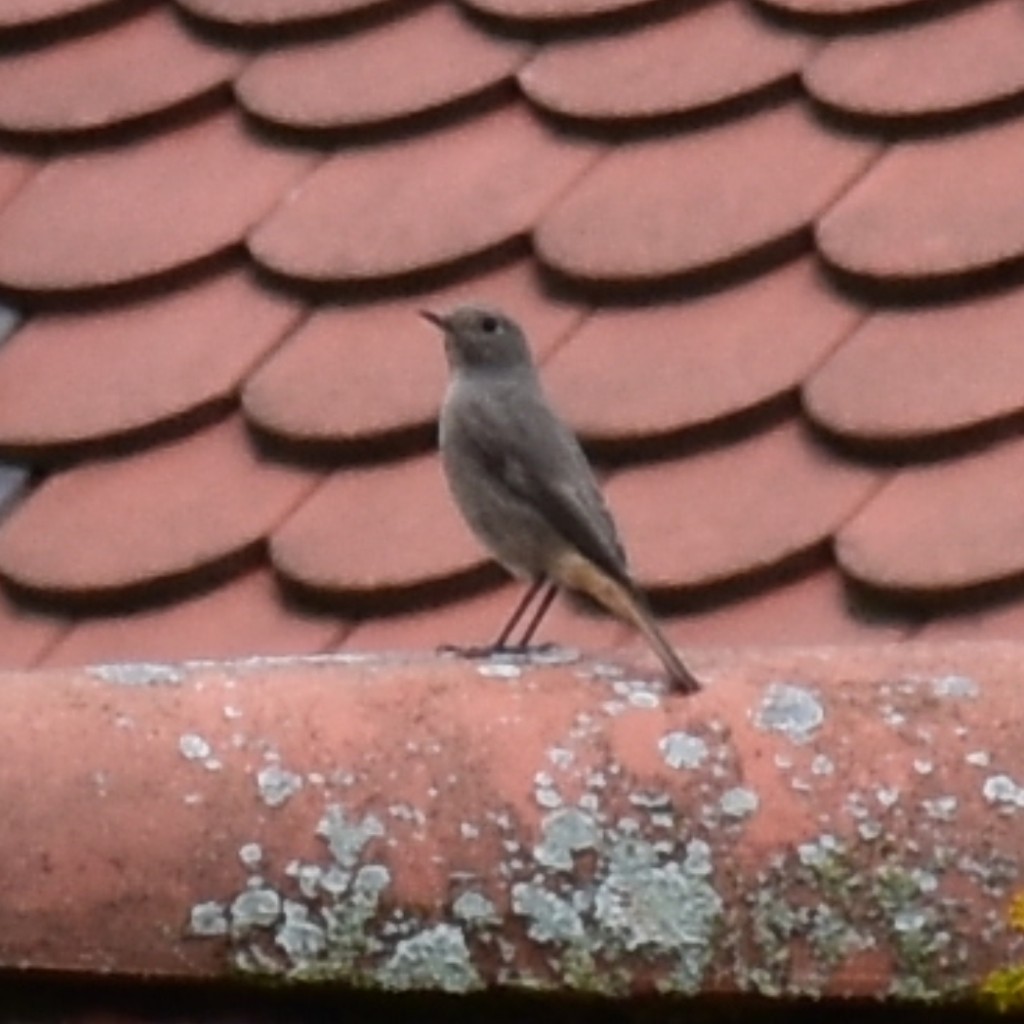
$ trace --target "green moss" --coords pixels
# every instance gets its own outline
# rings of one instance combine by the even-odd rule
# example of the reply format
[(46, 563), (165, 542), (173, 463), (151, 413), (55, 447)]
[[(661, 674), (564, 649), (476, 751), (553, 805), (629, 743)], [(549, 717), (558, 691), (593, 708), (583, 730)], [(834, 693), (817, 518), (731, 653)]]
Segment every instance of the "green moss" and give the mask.
[(583, 994), (602, 995), (614, 994), (615, 987), (608, 971), (598, 966), (591, 951), (583, 945), (575, 945), (567, 948), (558, 961), (557, 969), (566, 986), (573, 991)]
[(1016, 1012), (1024, 1009), (1024, 965), (992, 971), (982, 984), (980, 992), (982, 1003), (999, 1012)]
[[(1024, 964), (994, 970), (987, 976), (980, 988), (980, 997), (983, 1004), (999, 1012), (1016, 1012), (1024, 1009)], [(1012, 898), (1007, 917), (1010, 927), (1024, 935), (1024, 892), (1019, 892)]]

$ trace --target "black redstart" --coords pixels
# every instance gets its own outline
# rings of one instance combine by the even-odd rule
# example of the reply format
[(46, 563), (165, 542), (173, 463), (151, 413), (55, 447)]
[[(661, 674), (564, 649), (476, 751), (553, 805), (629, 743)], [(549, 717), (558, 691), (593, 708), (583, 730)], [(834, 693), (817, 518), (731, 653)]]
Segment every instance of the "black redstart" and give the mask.
[(520, 643), (527, 644), (559, 586), (581, 592), (641, 631), (661, 661), (674, 685), (686, 692), (697, 692), (699, 685), (662, 634), (629, 574), (616, 530), (590, 466), (574, 434), (549, 407), (521, 328), (507, 316), (493, 309), (465, 305), (446, 315), (425, 311), (421, 315), (443, 330), (451, 378), (440, 416), (440, 449), (449, 486), (468, 524), (485, 546), (510, 572), (533, 583), (491, 650), (500, 650), (545, 582), (550, 585)]

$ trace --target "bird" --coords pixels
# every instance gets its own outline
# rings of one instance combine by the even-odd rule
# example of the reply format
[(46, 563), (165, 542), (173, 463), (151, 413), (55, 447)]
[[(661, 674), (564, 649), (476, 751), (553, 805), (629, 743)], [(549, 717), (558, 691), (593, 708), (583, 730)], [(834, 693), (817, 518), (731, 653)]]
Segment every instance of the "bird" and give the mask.
[[(658, 657), (675, 689), (694, 694), (701, 686), (666, 639), (629, 572), (623, 546), (592, 469), (575, 434), (552, 408), (545, 394), (524, 333), (517, 322), (496, 307), (466, 304), (446, 313), (421, 309), (420, 315), (442, 331), (450, 378), (440, 412), (438, 440), (443, 468), (455, 503), (478, 540), (513, 576), (529, 581), (529, 588), (493, 644), (466, 653), (481, 654), (526, 648), (559, 589), (582, 594), (640, 631)], [(509, 646), (509, 640), (531, 603), (547, 587), (518, 644)]]

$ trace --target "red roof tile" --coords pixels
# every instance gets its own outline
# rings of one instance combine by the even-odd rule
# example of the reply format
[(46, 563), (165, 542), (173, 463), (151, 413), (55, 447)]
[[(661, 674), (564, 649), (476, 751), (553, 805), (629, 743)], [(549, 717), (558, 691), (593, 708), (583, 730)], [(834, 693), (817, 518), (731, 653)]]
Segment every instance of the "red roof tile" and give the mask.
[(619, 309), (601, 309), (583, 324), (544, 369), (551, 397), (579, 431), (593, 439), (636, 442), (710, 423), (768, 402), (792, 391), (853, 329), (862, 313), (827, 286), (813, 262), (803, 259), (741, 285), (699, 298)]
[(428, 344), (411, 308), (404, 302), (397, 309), (391, 304), (367, 308), (325, 308), (315, 313), (249, 381), (244, 390), (244, 410), (253, 423), (276, 436), (299, 442), (339, 446), (426, 427), (436, 415), (444, 384), (443, 357), (439, 347)]
[(41, 315), (25, 323), (0, 350), (0, 443), (3, 449), (32, 449), (33, 454), (48, 454), (53, 448), (65, 452), (78, 445), (117, 437), (217, 405), (229, 406), (247, 374), (281, 339), (300, 314), (295, 302), (259, 289), (244, 268), (216, 274), (189, 289), (99, 311)]
[(896, 145), (820, 219), (816, 240), (824, 258), (850, 274), (885, 280), (969, 275), (1024, 256), (1024, 207), (1016, 201), (1016, 186), (1024, 172), (1024, 121), (1015, 120), (961, 134)]
[(210, 45), (184, 29), (168, 8), (152, 8), (94, 34), (71, 38), (43, 50), (29, 50), (11, 55), (0, 63), (0, 129), (16, 132), (64, 132), (105, 127), (160, 111), (207, 94), (229, 82), (242, 65), (241, 55)]
[(634, 281), (683, 274), (734, 261), (801, 233), (862, 172), (876, 149), (872, 144), (837, 135), (812, 120), (801, 105), (787, 105), (721, 126), (617, 147), (543, 219), (535, 237), (539, 257), (564, 274), (589, 280)]
[(806, 68), (803, 81), (813, 96), (825, 103), (852, 114), (894, 118), (905, 118), (958, 111), (989, 104), (1024, 92), (1024, 72), (1019, 57), (1024, 25), (1019, 4), (1012, 0), (997, 0), (970, 5), (945, 17), (862, 36), (841, 37), (826, 46)]
[(49, 163), (0, 210), (0, 283), (14, 288), (36, 291), (87, 289), (150, 277), (201, 260), (239, 243), (247, 229), (266, 213), (281, 192), (310, 165), (310, 156), (254, 139), (233, 113), (225, 112), (141, 143), (112, 145), (94, 152), (62, 157)]
[(863, 323), (804, 383), (804, 406), (815, 421), (838, 434), (869, 443), (906, 442), (934, 437), (1017, 415), (1024, 409), (1024, 357), (1019, 340), (1020, 325), (1024, 320), (1024, 291), (1017, 290), (951, 305), (880, 312)]
[(367, 595), (409, 592), (478, 570), (485, 559), (482, 550), (453, 508), (445, 487), (440, 460), (429, 456), (366, 469), (355, 468), (332, 475), (271, 538), (271, 558), (282, 576), (317, 591)]
[(55, 474), (14, 511), (0, 534), (0, 575), (24, 587), (86, 597), (111, 592), (143, 592), (172, 578), (196, 576), (254, 547), (298, 502), (314, 483), (308, 474), (259, 458), (238, 419), (234, 419), (153, 451), (120, 459), (98, 461)]
[(284, 275), (318, 281), (339, 281), (394, 277), (441, 266), (482, 253), (527, 232), (543, 210), (597, 155), (597, 147), (560, 137), (545, 128), (519, 106), (507, 106), (498, 111), (424, 136), (342, 153), (318, 168), (250, 237), (250, 248), (257, 261)]
[(741, 0), (716, 0), (666, 23), (644, 24), (630, 31), (550, 43), (519, 72), (518, 79), (526, 94), (541, 107), (571, 117), (600, 119), (643, 118), (698, 110), (759, 90), (798, 73), (813, 45), (808, 39), (772, 28)]
[[(209, 592), (190, 597), (169, 606), (137, 610), (114, 617), (103, 616), (76, 621), (37, 663), (47, 667), (89, 664), (237, 658), (266, 655), (306, 654), (328, 649), (350, 628), (337, 616), (300, 611), (283, 603), (275, 576), (263, 568), (247, 572)], [(1, 645), (0, 653), (7, 654), (5, 644)]]
[(838, 531), (837, 555), (846, 572), (854, 578), (894, 591), (940, 593), (981, 586), (1024, 575), (1024, 536), (1020, 528), (1020, 511), (1024, 497), (1024, 441), (1013, 439), (982, 453), (899, 471), (867, 507)]
[[(456, 9), (446, 4), (413, 8), (408, 15), (382, 24), (371, 31), (279, 49), (253, 61), (237, 81), (238, 100), (255, 115), (292, 127), (323, 128), (370, 124), (438, 108), (480, 93), (508, 79), (530, 51), (523, 43), (501, 40), (475, 29)], [(421, 58), (410, 62), (408, 52), (416, 52)]]
[(852, 596), (839, 575), (827, 568), (821, 568), (793, 579), (776, 582), (741, 601), (723, 601), (710, 608), (663, 620), (671, 639), (682, 649), (691, 644), (698, 653), (703, 648), (772, 648), (781, 645), (801, 646), (886, 644), (916, 636), (917, 619), (912, 615), (884, 614)]
[(654, 588), (697, 587), (759, 572), (828, 541), (831, 534), (857, 510), (879, 485), (879, 473), (831, 459), (826, 451), (807, 437), (799, 423), (791, 421), (726, 448), (708, 450), (689, 459), (650, 464), (616, 473), (607, 489), (640, 582)]

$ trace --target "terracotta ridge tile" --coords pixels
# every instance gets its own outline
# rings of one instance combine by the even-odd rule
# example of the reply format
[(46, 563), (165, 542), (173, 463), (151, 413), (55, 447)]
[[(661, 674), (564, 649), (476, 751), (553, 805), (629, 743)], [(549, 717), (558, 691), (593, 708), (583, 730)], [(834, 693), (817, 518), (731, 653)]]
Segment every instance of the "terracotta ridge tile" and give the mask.
[[(249, 659), (235, 663), (137, 664), (0, 676), (0, 726), (9, 753), (0, 764), (0, 797), (9, 821), (0, 838), (8, 894), (0, 904), (0, 965), (131, 978), (319, 980), (387, 992), (492, 990), (595, 997), (703, 996), (718, 1003), (742, 994), (772, 999), (860, 997), (877, 1003), (961, 1005), (966, 992), (998, 1003), (1019, 971), (1022, 832), (1019, 723), (1005, 714), (1019, 685), (1020, 645), (921, 644), (884, 647), (706, 651), (694, 660), (707, 688), (694, 698), (676, 697), (632, 663), (569, 656), (562, 664), (470, 663), (428, 657), (348, 656), (332, 659)], [(67, 806), (92, 823), (85, 833), (60, 826)]]

